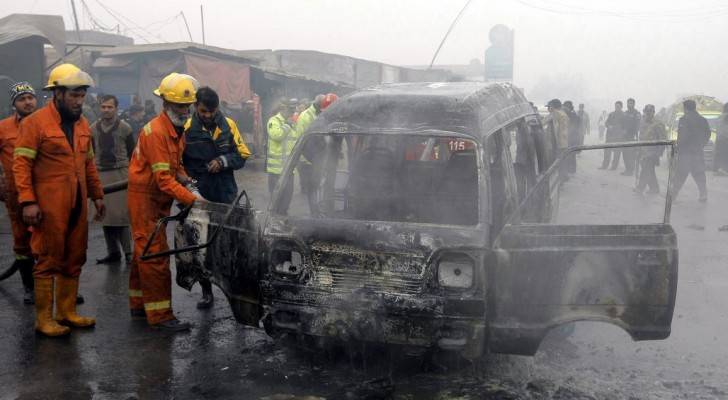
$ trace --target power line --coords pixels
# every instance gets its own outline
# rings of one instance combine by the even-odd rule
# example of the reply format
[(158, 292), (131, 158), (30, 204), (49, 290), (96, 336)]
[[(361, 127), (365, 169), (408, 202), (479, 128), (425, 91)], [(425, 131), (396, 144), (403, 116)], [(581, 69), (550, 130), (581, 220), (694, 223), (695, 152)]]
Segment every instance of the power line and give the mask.
[[(114, 10), (107, 6), (99, 0), (95, 0), (104, 10), (121, 24), (131, 31), (136, 31), (138, 36), (148, 43), (152, 43), (148, 38), (150, 37), (159, 39), (161, 42), (169, 43), (169, 41), (158, 35), (153, 34), (137, 24), (132, 20), (117, 11)], [(136, 29), (132, 29), (129, 25), (133, 25)], [(125, 23), (124, 20), (126, 20), (129, 24)], [(143, 31), (146, 34), (142, 34)]]
[(435, 60), (439, 53), (446, 40), (456, 24), (467, 8), (472, 1), (473, 0), (467, 0), (465, 4), (456, 17), (450, 25), (442, 40), (439, 45), (434, 54), (429, 67), (431, 69), (434, 64)]

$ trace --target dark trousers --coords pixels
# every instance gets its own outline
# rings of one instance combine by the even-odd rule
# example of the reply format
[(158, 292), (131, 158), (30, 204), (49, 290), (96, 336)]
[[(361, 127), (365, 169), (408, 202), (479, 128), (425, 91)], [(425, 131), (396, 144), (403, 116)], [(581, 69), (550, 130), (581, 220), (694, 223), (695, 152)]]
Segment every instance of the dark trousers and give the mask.
[(635, 149), (631, 148), (622, 149), (623, 160), (625, 167), (625, 172), (633, 173), (636, 165), (637, 159), (635, 152)]
[[(285, 187), (282, 189), (280, 203), (281, 207), (279, 209), (285, 214), (289, 208), (293, 193), (293, 179), (289, 179)], [(268, 181), (269, 193), (272, 195), (281, 176), (282, 175), (276, 174), (268, 173)]]
[(689, 174), (692, 176), (698, 186), (700, 198), (707, 196), (707, 191), (704, 155), (701, 153), (695, 154), (689, 153), (677, 154), (677, 166), (673, 180), (672, 187), (672, 191), (673, 197), (677, 197)]
[(648, 186), (650, 191), (655, 193), (659, 192), (659, 185), (655, 171), (655, 168), (659, 163), (658, 159), (651, 157), (643, 157), (640, 161), (640, 165), (639, 178), (637, 186), (638, 191), (642, 192)]
[(207, 279), (202, 279), (199, 281), (202, 291), (203, 295), (207, 295), (211, 296), (213, 295), (211, 282)]
[(103, 231), (107, 249), (107, 254), (111, 255), (114, 254), (120, 254), (119, 247), (121, 247), (121, 251), (125, 256), (129, 256), (132, 254), (131, 243), (131, 238), (130, 231), (128, 226), (103, 226)]
[(297, 170), (299, 177), (299, 181), (301, 189), (301, 192), (305, 194), (307, 198), (311, 214), (312, 215), (316, 214), (315, 210), (318, 208), (316, 202), (315, 196), (316, 190), (315, 191), (316, 182), (314, 182), (313, 171), (313, 165), (311, 164), (302, 162), (298, 165)]
[(602, 168), (608, 168), (611, 161), (611, 169), (616, 169), (619, 164), (621, 151), (618, 149), (604, 149), (604, 155), (602, 164)]

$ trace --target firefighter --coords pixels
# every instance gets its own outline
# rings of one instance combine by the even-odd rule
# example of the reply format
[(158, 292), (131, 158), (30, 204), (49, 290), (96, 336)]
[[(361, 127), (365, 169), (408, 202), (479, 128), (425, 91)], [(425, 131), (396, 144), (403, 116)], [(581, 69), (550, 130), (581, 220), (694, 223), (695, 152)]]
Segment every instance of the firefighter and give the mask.
[[(13, 171), (24, 223), (32, 227), (31, 248), (37, 260), (33, 271), (35, 288), (36, 330), (48, 336), (57, 336), (69, 334), (69, 326), (82, 328), (95, 326), (95, 319), (80, 316), (75, 312), (81, 267), (85, 262), (88, 242), (87, 197), (92, 199), (96, 210), (95, 220), (103, 219), (105, 212), (102, 188), (95, 165), (93, 149), (88, 121), (82, 116), (82, 108), (88, 87), (94, 85), (90, 75), (71, 64), (62, 64), (52, 70), (45, 89), (53, 92), (53, 98), (49, 104), (27, 117), (20, 126), (20, 132), (14, 151)], [(53, 319), (54, 285), (55, 289), (56, 313)]]
[[(218, 94), (212, 89), (208, 87), (203, 87), (197, 90), (193, 116), (186, 122), (184, 137), (186, 146), (183, 155), (183, 163), (188, 174), (197, 181), (197, 186), (201, 194), (206, 200), (221, 203), (232, 204), (237, 195), (238, 190), (233, 172), (244, 167), (247, 158), (251, 155), (241, 136), (236, 124), (232, 119), (225, 116), (219, 109), (220, 102)], [(201, 279), (202, 297), (197, 304), (197, 309), (209, 309), (213, 304), (214, 300), (211, 283), (206, 279)]]
[[(179, 321), (173, 314), (171, 300), (171, 277), (169, 257), (161, 257), (142, 261), (140, 257), (159, 219), (169, 215), (174, 199), (185, 206), (197, 201), (204, 201), (194, 187), (194, 182), (186, 173), (182, 165), (182, 158), (184, 150), (184, 126), (190, 114), (190, 105), (194, 103), (198, 84), (194, 77), (184, 74), (172, 73), (164, 78), (154, 93), (163, 100), (163, 111), (143, 127), (129, 165), (128, 202), (134, 249), (129, 281), (130, 311), (133, 318), (145, 318), (150, 326), (163, 330), (173, 332), (190, 330), (190, 323)], [(150, 254), (168, 249), (165, 231), (161, 231), (149, 247)]]
[[(282, 169), (286, 159), (289, 155), (293, 144), (289, 144), (294, 134), (293, 130), (287, 122), (292, 110), (286, 100), (281, 100), (277, 107), (276, 114), (269, 119), (267, 125), (268, 138), (266, 168), (268, 175), (268, 181), (269, 193), (272, 194), (282, 173)], [(283, 195), (285, 199), (289, 199), (292, 195), (293, 189), (292, 181), (289, 181), (284, 189)]]
[(18, 202), (18, 197), (14, 182), (12, 169), (13, 161), (13, 152), (18, 135), (21, 120), (34, 112), (37, 106), (37, 100), (34, 88), (27, 82), (17, 82), (10, 89), (10, 101), (15, 113), (0, 122), (0, 160), (2, 164), (3, 174), (0, 178), (2, 189), (2, 194), (11, 224), (13, 239), (13, 248), (15, 255), (14, 263), (20, 272), (22, 282), (24, 289), (24, 304), (34, 304), (33, 289), (33, 271), (34, 261), (31, 250), (30, 243), (31, 234), (22, 220), (22, 215)]

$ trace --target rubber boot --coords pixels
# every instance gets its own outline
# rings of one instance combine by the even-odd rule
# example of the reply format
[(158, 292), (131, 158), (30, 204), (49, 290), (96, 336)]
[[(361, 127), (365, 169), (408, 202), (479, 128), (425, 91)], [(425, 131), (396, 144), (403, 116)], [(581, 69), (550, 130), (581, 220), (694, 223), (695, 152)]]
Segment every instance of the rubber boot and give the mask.
[(70, 331), (70, 329), (57, 323), (52, 317), (53, 309), (53, 278), (35, 278), (34, 284), (35, 296), (35, 307), (36, 313), (35, 330), (45, 335), (53, 337), (67, 335)]
[(24, 303), (30, 305), (34, 304), (34, 281), (32, 272), (34, 264), (34, 260), (31, 258), (26, 258), (15, 261), (20, 263), (19, 271), (21, 276), (22, 283), (24, 288)]
[(79, 282), (78, 278), (72, 278), (61, 276), (56, 277), (56, 292), (57, 306), (56, 319), (60, 324), (80, 328), (87, 328), (95, 326), (95, 319), (93, 318), (79, 316), (76, 312), (76, 301)]

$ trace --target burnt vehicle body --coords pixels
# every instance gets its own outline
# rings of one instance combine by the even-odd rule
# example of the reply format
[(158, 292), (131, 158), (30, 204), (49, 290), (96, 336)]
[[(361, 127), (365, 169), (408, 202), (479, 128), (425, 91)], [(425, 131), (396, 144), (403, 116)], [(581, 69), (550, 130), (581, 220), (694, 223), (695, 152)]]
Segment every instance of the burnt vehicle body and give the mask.
[[(543, 130), (538, 116), (520, 91), (509, 84), (438, 83), (390, 85), (359, 91), (336, 102), (314, 122), (297, 144), (287, 163), (262, 226), (259, 215), (247, 201), (234, 207), (212, 203), (190, 211), (176, 232), (178, 284), (189, 289), (201, 275), (211, 279), (227, 295), (237, 321), (254, 326), (262, 325), (272, 336), (286, 331), (316, 337), (454, 350), (471, 359), (492, 352), (532, 355), (550, 329), (582, 319), (618, 324), (636, 340), (663, 339), (669, 336), (676, 294), (678, 258), (676, 236), (668, 222), (670, 198), (663, 223), (646, 225), (548, 225), (558, 206), (558, 164), (566, 155), (555, 156), (554, 141)], [(312, 191), (290, 195), (284, 188), (297, 177), (310, 180)]]

